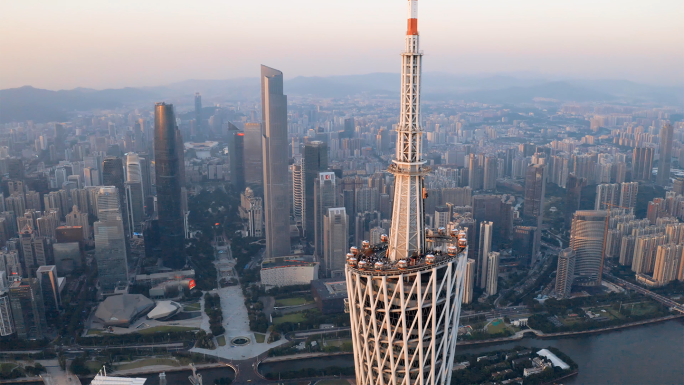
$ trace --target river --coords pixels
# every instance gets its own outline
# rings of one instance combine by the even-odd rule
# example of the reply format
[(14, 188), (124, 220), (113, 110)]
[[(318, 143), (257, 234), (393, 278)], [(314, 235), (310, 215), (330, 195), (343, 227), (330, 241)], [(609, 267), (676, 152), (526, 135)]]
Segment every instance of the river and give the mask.
[[(496, 345), (457, 348), (458, 353), (478, 353), (501, 349), (508, 349), (518, 345), (540, 348), (551, 346), (559, 349), (571, 357), (579, 366), (579, 375), (563, 380), (563, 384), (609, 384), (634, 385), (655, 384), (659, 385), (670, 384), (684, 384), (684, 321), (680, 319), (670, 321), (614, 331), (601, 334), (592, 334), (569, 338), (549, 339), (526, 338), (522, 340)], [(353, 366), (353, 358), (349, 355), (332, 357), (261, 364), (260, 373), (297, 370), (307, 367), (346, 366)]]

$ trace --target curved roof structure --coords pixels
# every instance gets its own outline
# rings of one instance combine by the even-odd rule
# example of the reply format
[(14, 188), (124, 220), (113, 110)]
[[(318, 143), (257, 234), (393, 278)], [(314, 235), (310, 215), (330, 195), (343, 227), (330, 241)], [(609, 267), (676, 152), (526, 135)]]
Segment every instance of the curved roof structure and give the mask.
[(139, 317), (154, 307), (155, 303), (145, 296), (138, 294), (122, 294), (108, 297), (99, 305), (94, 317), (106, 326), (116, 326), (127, 327)]
[(181, 311), (182, 309), (181, 305), (175, 302), (171, 301), (159, 301), (154, 309), (147, 314), (148, 319), (161, 319), (169, 317), (174, 315)]

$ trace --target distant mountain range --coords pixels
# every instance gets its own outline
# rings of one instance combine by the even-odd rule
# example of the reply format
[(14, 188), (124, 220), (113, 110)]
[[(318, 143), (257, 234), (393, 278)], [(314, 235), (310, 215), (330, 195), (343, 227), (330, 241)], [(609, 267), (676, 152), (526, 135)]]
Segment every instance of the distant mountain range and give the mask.
[[(652, 102), (658, 104), (684, 106), (684, 87), (669, 87), (646, 85), (624, 80), (576, 80), (552, 81), (541, 78), (527, 78), (501, 75), (489, 76), (467, 76), (439, 73), (424, 73), (422, 95), (424, 100), (460, 100), (504, 104), (527, 103), (537, 98), (551, 99), (561, 102)], [(128, 105), (138, 105), (162, 100), (190, 98), (197, 91), (208, 97), (218, 96), (235, 100), (258, 99), (260, 92), (259, 78), (240, 78), (224, 80), (189, 80), (165, 86), (98, 90), (78, 88), (72, 90), (50, 91), (27, 86), (19, 88), (0, 90), (0, 123), (14, 121), (33, 120), (38, 122), (67, 120), (71, 114), (96, 109), (110, 109)], [(308, 95), (327, 98), (334, 98), (358, 95), (397, 97), (399, 93), (400, 75), (392, 73), (374, 73), (370, 74), (322, 77), (298, 77), (284, 81), (286, 94), (294, 96)]]

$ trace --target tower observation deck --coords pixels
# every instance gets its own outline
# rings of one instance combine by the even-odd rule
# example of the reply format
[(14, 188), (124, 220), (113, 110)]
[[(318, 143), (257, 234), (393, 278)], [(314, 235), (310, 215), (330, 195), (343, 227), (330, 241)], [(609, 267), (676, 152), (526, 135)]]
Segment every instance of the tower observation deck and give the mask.
[(424, 176), (430, 171), (422, 157), (422, 129), (420, 123), (420, 83), (422, 54), (419, 50), (419, 38), (417, 26), (417, 0), (408, 0), (409, 11), (405, 50), (402, 54), (401, 99), (401, 114), (397, 130), (396, 155), (388, 171), (395, 175), (393, 214), (390, 235), (381, 235), (381, 243), (375, 246), (364, 240), (359, 248), (353, 246), (347, 255), (346, 274), (348, 293), (346, 308), (350, 315), (357, 385), (435, 384), (446, 385), (450, 383), (455, 351), (468, 251), (467, 231), (457, 228), (425, 229), (424, 210)]

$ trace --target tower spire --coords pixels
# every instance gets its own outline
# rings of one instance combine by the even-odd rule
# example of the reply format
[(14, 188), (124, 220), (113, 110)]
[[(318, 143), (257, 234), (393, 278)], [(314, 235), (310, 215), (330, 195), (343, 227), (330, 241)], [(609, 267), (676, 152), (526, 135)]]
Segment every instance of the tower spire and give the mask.
[(422, 159), (422, 129), (420, 125), (420, 85), (422, 54), (419, 50), (419, 37), (417, 27), (417, 0), (408, 0), (409, 15), (405, 49), (402, 55), (401, 98), (401, 111), (399, 124), (397, 128), (397, 143), (395, 160), (388, 170), (395, 175), (395, 191), (393, 209), (393, 219), (390, 234), (389, 251), (388, 255), (391, 260), (398, 260), (410, 258), (414, 254), (421, 254), (425, 247), (425, 224), (423, 205), (423, 177), (429, 170)]

